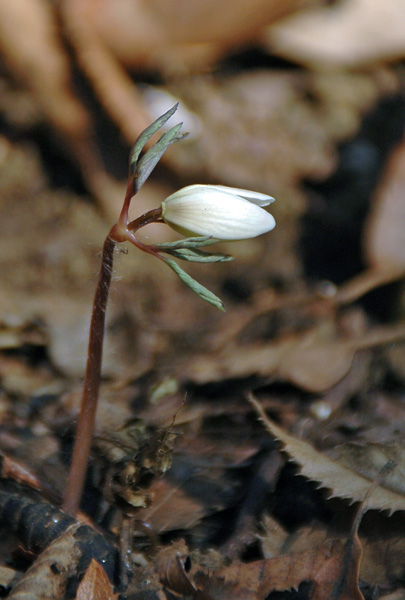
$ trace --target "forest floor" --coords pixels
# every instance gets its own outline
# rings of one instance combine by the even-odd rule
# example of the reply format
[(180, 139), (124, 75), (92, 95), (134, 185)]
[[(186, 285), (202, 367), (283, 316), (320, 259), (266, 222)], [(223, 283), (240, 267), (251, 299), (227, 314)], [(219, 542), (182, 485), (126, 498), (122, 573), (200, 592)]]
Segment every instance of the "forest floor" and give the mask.
[[(4, 58), (0, 73), (0, 597), (51, 598), (160, 600), (178, 598), (202, 600), (405, 600), (405, 297), (404, 293), (405, 245), (404, 45), (393, 49), (395, 35), (356, 47), (343, 15), (340, 25), (349, 50), (338, 52), (327, 36), (309, 38), (283, 54), (285, 32), (277, 20), (243, 45), (217, 42), (215, 57), (196, 67), (183, 65), (188, 49), (173, 43), (170, 63), (124, 65), (111, 48), (119, 36), (112, 21), (109, 41), (96, 46), (90, 32), (85, 39), (97, 67), (112, 68), (113, 91), (101, 87), (102, 75), (89, 72), (76, 19), (60, 10), (65, 35), (41, 27), (56, 15), (43, 0), (23, 0), (32, 17), (33, 37), (28, 61), (19, 26), (26, 16), (11, 2), (0, 8), (18, 33), (10, 37), (0, 23), (0, 46)], [(183, 120), (190, 137), (172, 146), (132, 204), (133, 218), (155, 207), (178, 188), (195, 183), (213, 183), (259, 191), (277, 198), (269, 208), (277, 223), (275, 230), (251, 241), (221, 243), (218, 248), (236, 259), (219, 265), (187, 265), (187, 271), (225, 301), (225, 314), (202, 302), (165, 265), (131, 247), (117, 250), (107, 320), (103, 375), (94, 442), (81, 509), (75, 520), (60, 512), (80, 404), (90, 315), (103, 241), (118, 215), (123, 197), (130, 142), (150, 122), (175, 102), (181, 102), (173, 123)], [(170, 229), (157, 223), (141, 231), (144, 243), (178, 239)], [(335, 66), (321, 69), (311, 53), (314, 39)], [(137, 91), (129, 102), (128, 81)]]

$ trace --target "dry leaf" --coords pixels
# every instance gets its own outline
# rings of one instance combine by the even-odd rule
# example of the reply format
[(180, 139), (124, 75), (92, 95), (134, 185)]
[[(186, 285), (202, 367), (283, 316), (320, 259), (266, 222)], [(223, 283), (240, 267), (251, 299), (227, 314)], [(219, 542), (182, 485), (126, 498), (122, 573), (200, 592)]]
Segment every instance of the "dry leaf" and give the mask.
[(400, 271), (405, 272), (405, 204), (404, 200), (405, 188), (405, 142), (402, 142), (392, 155), (376, 195), (366, 228), (365, 243), (365, 251), (368, 262), (374, 269), (382, 270), (395, 267)]
[(9, 457), (0, 452), (0, 467), (1, 477), (5, 479), (13, 479), (19, 483), (22, 483), (38, 491), (43, 491), (43, 484), (33, 472), (23, 464), (11, 457)]
[[(66, 148), (70, 151), (73, 158), (79, 164), (84, 179), (106, 213), (111, 205), (111, 196), (116, 197), (117, 189), (105, 172), (94, 141), (92, 120), (87, 110), (73, 91), (71, 66), (62, 39), (59, 35), (59, 27), (51, 6), (41, 0), (7, 0), (0, 3), (0, 49), (14, 77), (18, 78), (32, 93), (34, 99)], [(28, 40), (26, 30), (31, 32)]]
[(289, 381), (306, 390), (317, 392), (325, 391), (344, 377), (350, 368), (355, 353), (355, 349), (352, 344), (338, 338), (335, 330), (326, 323), (326, 327), (319, 326), (302, 333), (286, 335), (279, 339), (265, 343), (257, 343), (244, 346), (236, 345), (229, 346), (215, 356), (209, 355), (197, 357), (188, 364), (182, 366), (182, 371), (193, 381), (201, 383), (235, 377), (246, 377), (255, 374), (263, 376), (276, 376), (283, 380)]
[(118, 594), (114, 594), (114, 593), (109, 580), (102, 566), (96, 561), (92, 559), (77, 590), (76, 600), (118, 600)]
[(344, 544), (339, 540), (332, 543), (332, 551), (330, 556), (326, 557), (315, 577), (315, 586), (314, 593), (311, 600), (325, 600), (325, 598), (332, 600), (365, 600), (358, 587), (359, 566), (362, 553), (362, 548), (356, 531), (353, 536), (347, 540)]
[[(370, 585), (383, 585), (389, 583), (395, 585), (401, 580), (405, 558), (405, 543), (403, 535), (401, 534), (403, 522), (401, 518), (390, 517), (389, 522), (386, 517), (373, 513), (363, 521), (361, 540), (363, 548), (359, 574), (360, 580)], [(327, 526), (316, 523), (309, 527), (305, 526), (296, 531), (284, 545), (284, 551), (288, 550), (291, 553), (307, 551), (326, 542), (330, 536)]]
[(188, 529), (196, 525), (201, 519), (212, 511), (212, 507), (205, 507), (203, 501), (198, 498), (193, 498), (184, 491), (181, 485), (171, 483), (165, 479), (155, 480), (147, 491), (152, 501), (148, 508), (140, 509), (137, 513), (137, 518), (147, 523), (157, 532), (161, 532), (180, 529)]
[(320, 487), (325, 487), (332, 491), (329, 497), (339, 497), (361, 502), (365, 499), (365, 510), (375, 509), (380, 510), (388, 510), (390, 514), (399, 510), (405, 510), (405, 497), (403, 490), (397, 491), (384, 486), (390, 485), (385, 476), (375, 486), (367, 498), (366, 497), (376, 478), (370, 478), (355, 471), (352, 467), (331, 459), (326, 455), (319, 452), (307, 442), (294, 437), (284, 431), (267, 417), (259, 402), (250, 396), (249, 401), (255, 409), (271, 435), (281, 441), (284, 450), (300, 467), (300, 472), (309, 479), (320, 482)]
[(405, 7), (402, 0), (386, 0), (380, 2), (373, 0), (346, 0), (323, 7), (315, 8), (303, 11), (268, 28), (267, 35), (267, 45), (273, 52), (286, 58), (313, 68), (338, 67), (358, 67), (378, 62), (404, 58), (405, 53), (405, 36), (402, 24), (405, 17)]
[(381, 600), (405, 600), (405, 588), (400, 588), (393, 592), (385, 595), (380, 595)]
[(333, 459), (338, 461), (341, 465), (352, 469), (372, 482), (378, 478), (382, 470), (389, 461), (396, 467), (384, 474), (382, 485), (402, 495), (405, 495), (405, 447), (398, 444), (383, 445), (375, 443), (369, 444), (348, 443), (336, 447), (333, 451)]
[(130, 66), (157, 67), (178, 71), (187, 66), (191, 69), (196, 63), (207, 67), (207, 61), (220, 56), (231, 47), (239, 45), (257, 37), (257, 33), (268, 23), (272, 22), (302, 7), (314, 4), (318, 0), (253, 0), (247, 3), (243, 0), (222, 0), (221, 10), (217, 10), (217, 2), (212, 0), (121, 0), (118, 8), (115, 3), (108, 0), (67, 0), (74, 5), (77, 12), (84, 6), (94, 32), (106, 47), (112, 50), (118, 59)]
[(270, 515), (265, 515), (262, 522), (261, 526), (263, 533), (258, 536), (260, 541), (262, 551), (265, 558), (273, 558), (277, 556), (281, 553), (282, 548), (288, 537), (287, 531)]
[(364, 555), (361, 567), (360, 576), (362, 580), (375, 584), (384, 585), (387, 581), (396, 585), (403, 577), (403, 566), (405, 562), (405, 544), (404, 537), (399, 528), (396, 536), (390, 535), (382, 536), (378, 539), (373, 539), (373, 531), (370, 532), (370, 539), (367, 538), (363, 539)]
[(46, 600), (52, 598), (64, 598), (68, 579), (74, 577), (76, 574), (78, 563), (82, 555), (80, 549), (74, 536), (80, 525), (73, 525), (43, 551), (24, 575), (20, 581), (13, 589), (9, 597), (11, 600), (22, 600), (27, 597), (36, 598), (39, 600)]
[(310, 596), (312, 600), (364, 600), (358, 588), (358, 572), (361, 554), (361, 546), (356, 533), (358, 519), (348, 540), (327, 540), (322, 543), (313, 545), (300, 552), (295, 552), (268, 559), (247, 563), (234, 562), (226, 567), (207, 566), (191, 560), (188, 549), (182, 539), (171, 546), (160, 551), (156, 559), (158, 572), (162, 583), (175, 592), (203, 600), (265, 600), (271, 592), (295, 589), (304, 581), (314, 581), (314, 586)]
[(358, 588), (357, 577), (361, 548), (357, 538), (345, 541), (339, 540), (331, 540), (302, 552), (287, 554), (271, 559), (267, 559), (250, 563), (235, 563), (228, 567), (212, 572), (204, 572), (196, 567), (192, 568), (190, 576), (197, 587), (212, 600), (265, 600), (271, 592), (295, 589), (304, 581), (314, 581), (314, 586), (310, 596), (311, 600), (364, 600)]
[(156, 558), (157, 571), (161, 582), (170, 589), (180, 594), (194, 597), (196, 589), (192, 583), (187, 572), (190, 570), (189, 565), (190, 561), (188, 549), (183, 539), (179, 540), (170, 546), (161, 550)]
[[(61, 131), (68, 135), (77, 134), (80, 138), (89, 128), (89, 118), (83, 106), (77, 101), (69, 87), (70, 69), (67, 55), (58, 36), (57, 26), (51, 9), (48, 5), (40, 0), (6, 0), (0, 4), (0, 49), (14, 73), (31, 88), (51, 122)], [(26, 34), (28, 28), (30, 32), (29, 43)]]
[(197, 356), (187, 363), (181, 365), (181, 374), (200, 384), (230, 378), (248, 377), (255, 374), (267, 377), (277, 377), (282, 380), (290, 382), (302, 389), (313, 392), (324, 392), (339, 382), (349, 372), (355, 353), (359, 350), (369, 348), (377, 345), (388, 344), (399, 341), (405, 337), (405, 327), (383, 328), (372, 330), (358, 339), (346, 339), (341, 337), (332, 322), (321, 322), (313, 328), (303, 332), (286, 335), (274, 341), (243, 345), (229, 345), (214, 356), (210, 354)]
[(6, 590), (4, 591), (9, 591), (12, 586), (18, 581), (19, 577), (19, 573), (13, 569), (4, 566), (0, 566), (0, 585), (1, 591)]

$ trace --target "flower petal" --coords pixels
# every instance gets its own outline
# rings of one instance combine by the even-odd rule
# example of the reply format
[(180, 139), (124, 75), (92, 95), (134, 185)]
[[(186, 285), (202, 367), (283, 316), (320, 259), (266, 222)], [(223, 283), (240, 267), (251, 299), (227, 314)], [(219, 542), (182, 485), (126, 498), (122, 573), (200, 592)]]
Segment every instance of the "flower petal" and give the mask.
[(218, 185), (214, 186), (209, 186), (228, 193), (236, 194), (241, 197), (258, 206), (262, 207), (266, 206), (275, 201), (274, 197), (261, 193), (243, 189)]
[(210, 236), (223, 240), (238, 240), (252, 238), (267, 232), (275, 227), (275, 219), (266, 211), (250, 201), (238, 195), (214, 186), (195, 185), (186, 187), (172, 195), (162, 202), (162, 216), (165, 222), (178, 231), (187, 235), (193, 234)]

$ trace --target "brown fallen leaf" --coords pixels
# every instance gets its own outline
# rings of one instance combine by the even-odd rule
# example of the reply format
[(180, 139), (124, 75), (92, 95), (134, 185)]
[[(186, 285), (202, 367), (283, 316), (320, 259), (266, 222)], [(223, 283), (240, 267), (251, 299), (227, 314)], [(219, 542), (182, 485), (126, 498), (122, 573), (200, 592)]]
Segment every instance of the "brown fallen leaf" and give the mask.
[(77, 545), (74, 535), (80, 526), (78, 525), (71, 525), (64, 533), (42, 552), (25, 574), (18, 584), (14, 587), (9, 597), (11, 600), (22, 600), (27, 597), (36, 598), (43, 600), (50, 598), (63, 598), (65, 594), (68, 580), (76, 575), (78, 564), (81, 557), (81, 552)]
[(385, 265), (383, 268), (373, 267), (366, 269), (346, 282), (341, 285), (334, 296), (333, 301), (337, 304), (348, 304), (356, 301), (371, 291), (382, 286), (392, 283), (403, 278), (405, 271), (403, 267), (397, 266), (392, 266)]
[(401, 588), (389, 594), (388, 594), (380, 596), (381, 600), (404, 600), (405, 598), (405, 588)]
[(364, 244), (367, 261), (374, 269), (395, 268), (405, 273), (405, 204), (404, 200), (405, 184), (405, 140), (393, 152), (376, 194), (366, 226)]
[(405, 183), (404, 171), (405, 165), (405, 143), (403, 140), (393, 153), (390, 159), (378, 189), (369, 215), (366, 222), (363, 242), (365, 258), (370, 267), (341, 286), (336, 295), (335, 301), (342, 303), (352, 302), (377, 287), (402, 279), (405, 275), (405, 205), (404, 201)]
[(349, 443), (338, 446), (332, 451), (333, 459), (338, 460), (340, 464), (354, 470), (371, 481), (375, 480), (379, 477), (382, 470), (390, 460), (396, 467), (384, 474), (383, 485), (396, 492), (403, 495), (405, 494), (405, 447), (394, 443), (388, 445), (375, 443), (364, 444), (354, 443)]
[(102, 566), (96, 561), (92, 559), (77, 590), (76, 600), (118, 600), (118, 594), (114, 594), (111, 584)]
[(188, 364), (182, 366), (182, 372), (194, 382), (203, 383), (236, 377), (246, 377), (255, 374), (267, 377), (272, 376), (280, 377), (310, 391), (318, 392), (326, 390), (343, 378), (350, 368), (355, 352), (354, 348), (346, 342), (338, 339), (335, 331), (323, 332), (324, 328), (315, 327), (311, 330), (294, 334), (289, 334), (270, 342), (260, 342), (243, 346), (233, 344), (225, 348), (215, 356), (211, 354), (196, 357)]
[(405, 562), (405, 543), (403, 534), (399, 526), (396, 535), (383, 535), (378, 539), (372, 539), (372, 531), (371, 534), (371, 539), (366, 538), (362, 540), (364, 552), (360, 573), (361, 580), (377, 585), (383, 585), (389, 582), (394, 585), (398, 584), (403, 576), (403, 566)]
[(193, 553), (191, 556), (183, 539), (161, 550), (155, 560), (161, 582), (176, 594), (188, 595), (197, 600), (265, 600), (271, 592), (295, 589), (303, 582), (314, 582), (310, 596), (311, 600), (364, 600), (358, 588), (358, 573), (361, 554), (361, 546), (357, 536), (357, 528), (363, 512), (360, 508), (353, 526), (351, 534), (347, 540), (342, 539), (326, 540), (299, 551), (249, 563), (232, 562), (229, 566), (223, 567), (224, 560), (218, 557), (208, 566), (203, 556)]
[[(362, 530), (360, 538), (363, 549), (359, 575), (360, 580), (372, 586), (389, 584), (396, 586), (401, 581), (405, 556), (405, 541), (402, 533), (403, 521), (400, 515), (388, 518), (383, 514), (369, 513), (362, 522)], [(316, 522), (309, 526), (303, 526), (284, 541), (284, 552), (296, 553), (310, 550), (313, 547), (325, 543), (331, 536), (327, 526)], [(263, 541), (266, 545), (267, 538)]]
[(153, 483), (148, 490), (148, 494), (152, 501), (151, 505), (147, 508), (141, 509), (137, 513), (137, 518), (147, 523), (157, 532), (169, 531), (175, 529), (188, 529), (194, 526), (209, 512), (198, 499), (194, 499), (187, 495), (181, 488), (181, 486), (171, 484), (165, 479), (159, 479)]
[(216, 59), (231, 48), (255, 39), (266, 23), (273, 22), (290, 13), (304, 6), (312, 5), (320, 0), (253, 0), (247, 4), (244, 0), (222, 0), (220, 11), (215, 0), (149, 0), (121, 0), (119, 6), (109, 0), (73, 0), (72, 5), (79, 5), (76, 9), (85, 8), (94, 32), (106, 47), (112, 50), (116, 58), (130, 67), (165, 68), (173, 72), (202, 66), (206, 68), (209, 61)]
[(280, 556), (273, 559), (268, 559), (247, 563), (233, 562), (229, 567), (209, 569), (197, 562), (192, 562), (184, 541), (180, 540), (171, 546), (162, 550), (157, 557), (156, 561), (160, 579), (169, 589), (179, 594), (187, 594), (195, 598), (202, 598), (212, 600), (263, 600), (272, 591), (281, 591), (297, 588), (302, 581), (311, 579), (311, 573), (318, 568), (330, 553), (328, 544), (322, 549), (317, 548), (307, 552)]
[(12, 481), (2, 480), (0, 494), (0, 524), (6, 534), (11, 534), (11, 541), (15, 535), (17, 541), (25, 550), (33, 555), (40, 554), (13, 590), (11, 597), (20, 598), (32, 597), (39, 598), (63, 598), (68, 584), (73, 586), (78, 583), (92, 558), (99, 561), (112, 581), (117, 585), (119, 555), (118, 550), (90, 526), (80, 523), (48, 502), (42, 502), (36, 493)]
[[(352, 464), (348, 465), (338, 460), (334, 461), (325, 454), (319, 452), (307, 442), (291, 436), (268, 418), (259, 402), (250, 394), (248, 400), (258, 414), (266, 428), (272, 436), (281, 441), (284, 451), (289, 455), (291, 459), (299, 465), (301, 474), (312, 480), (320, 482), (320, 487), (328, 488), (331, 492), (330, 497), (350, 498), (353, 502), (364, 501), (364, 510), (376, 509), (381, 510), (388, 510), (390, 514), (399, 510), (405, 510), (405, 496), (403, 488), (399, 491), (390, 488), (390, 479), (396, 471), (385, 473), (369, 493), (370, 487), (375, 483), (375, 477), (361, 474), (355, 470), (356, 466)], [(383, 468), (391, 458), (387, 456)], [(381, 462), (376, 468), (380, 467), (381, 473)], [(400, 469), (404, 468), (400, 464)]]
[(283, 546), (288, 538), (288, 533), (276, 519), (269, 514), (265, 514), (261, 524), (262, 533), (257, 537), (259, 538), (262, 552), (265, 558), (273, 558), (282, 553)]
[[(43, 109), (53, 124), (62, 131), (69, 135), (87, 131), (89, 127), (89, 118), (84, 108), (73, 95), (69, 85), (70, 72), (68, 58), (58, 37), (57, 27), (50, 7), (40, 0), (19, 0), (13, 1), (9, 0), (1, 3), (0, 12), (0, 50), (6, 58), (6, 62), (12, 68), (13, 74), (25, 82), (34, 92)], [(30, 39), (28, 43), (25, 33), (28, 27), (30, 31)]]
[[(146, 128), (151, 120), (147, 110), (143, 105), (142, 98), (132, 80), (116, 59), (110, 49), (97, 34), (94, 24), (94, 8), (91, 1), (83, 1), (68, 0), (60, 3), (60, 9), (66, 31), (75, 50), (77, 58), (83, 70), (91, 81), (100, 101), (126, 137), (128, 143), (132, 144), (142, 130)], [(136, 17), (133, 23), (138, 23)]]
[(18, 482), (26, 485), (38, 491), (44, 491), (42, 482), (39, 479), (32, 471), (23, 464), (11, 457), (6, 456), (3, 452), (0, 451), (0, 473), (2, 478), (7, 479), (12, 479)]
[(405, 39), (402, 23), (405, 16), (405, 8), (402, 0), (386, 0), (382, 3), (371, 0), (350, 0), (303, 11), (270, 27), (267, 32), (267, 45), (275, 53), (289, 59), (313, 68), (340, 67), (358, 67), (384, 61), (400, 59), (405, 55)]
[(379, 328), (370, 331), (359, 338), (351, 339), (343, 338), (331, 322), (321, 322), (314, 327), (303, 332), (291, 333), (273, 341), (242, 345), (229, 345), (214, 356), (210, 354), (197, 356), (188, 363), (181, 365), (181, 374), (200, 384), (235, 377), (247, 377), (255, 374), (267, 377), (271, 376), (290, 382), (304, 390), (317, 393), (326, 391), (339, 382), (349, 372), (354, 357), (357, 351), (402, 340), (405, 336), (405, 327)]
[[(339, 539), (327, 540), (322, 543), (307, 547), (304, 551), (282, 555), (276, 558), (247, 564), (235, 564), (207, 576), (196, 573), (194, 582), (205, 580), (204, 593), (208, 593), (210, 599), (238, 598), (264, 600), (270, 592), (277, 590), (281, 591), (293, 588), (297, 589), (298, 585), (306, 580), (314, 583), (308, 597), (312, 600), (364, 600), (358, 585), (359, 573), (362, 554), (362, 548), (358, 535), (358, 529), (366, 508), (363, 501), (356, 513), (349, 537), (345, 540)], [(377, 484), (377, 480), (367, 489), (366, 500), (370, 496)]]
[(238, 494), (238, 488), (231, 473), (254, 457), (258, 449), (255, 443), (241, 441), (238, 447), (229, 446), (229, 439), (223, 439), (219, 435), (217, 440), (212, 440), (201, 435), (197, 436), (194, 429), (193, 435), (184, 434), (176, 437), (174, 449), (172, 467), (162, 478), (155, 479), (147, 489), (150, 505), (137, 511), (136, 518), (149, 524), (152, 529), (158, 533), (182, 529), (190, 529), (196, 526), (202, 518), (225, 509), (234, 502)]
[[(34, 98), (46, 118), (57, 133), (64, 146), (70, 150), (72, 155), (82, 169), (82, 173), (90, 188), (106, 209), (109, 194), (116, 193), (112, 182), (105, 172), (97, 151), (93, 135), (93, 126), (89, 114), (80, 100), (76, 97), (71, 83), (72, 75), (68, 55), (58, 34), (58, 25), (51, 6), (41, 0), (8, 0), (0, 4), (0, 50), (13, 76), (25, 85), (32, 93)], [(29, 41), (26, 35), (26, 30), (30, 31)]]
[(265, 600), (271, 592), (295, 589), (305, 581), (313, 581), (313, 587), (310, 596), (311, 600), (364, 600), (359, 590), (357, 581), (358, 567), (361, 554), (361, 547), (358, 539), (350, 540), (331, 540), (302, 552), (281, 555), (275, 558), (262, 560), (251, 563), (234, 563), (230, 566), (211, 572), (200, 570), (196, 567), (192, 567), (189, 576), (194, 585), (212, 600)]
[(332, 546), (332, 551), (330, 555), (326, 557), (315, 577), (314, 593), (311, 600), (325, 600), (326, 597), (330, 600), (365, 600), (360, 591), (358, 583), (359, 571), (359, 566), (362, 553), (362, 549), (356, 530), (349, 539), (344, 543), (340, 540), (335, 541), (336, 546)]
[(153, 530), (160, 533), (162, 532), (180, 529), (189, 529), (198, 524), (203, 517), (212, 512), (220, 507), (206, 506), (201, 498), (194, 498), (183, 490), (181, 484), (172, 483), (165, 478), (154, 481), (148, 490), (148, 494), (151, 500), (151, 504), (149, 507), (140, 509), (137, 513), (137, 519), (148, 523)]
[(161, 582), (170, 589), (180, 594), (195, 597), (196, 589), (191, 581), (188, 573), (190, 564), (189, 552), (184, 540), (178, 540), (170, 546), (162, 549), (158, 554), (155, 561), (158, 574)]
[(0, 566), (0, 586), (2, 590), (9, 591), (18, 581), (20, 577), (19, 573), (13, 569), (4, 566)]
[(405, 185), (405, 141), (402, 141), (392, 154), (377, 190), (365, 226), (363, 240), (364, 256), (369, 267), (342, 285), (338, 290), (333, 300), (335, 303), (346, 304), (354, 301), (376, 288), (404, 278), (405, 274), (405, 205), (404, 201)]

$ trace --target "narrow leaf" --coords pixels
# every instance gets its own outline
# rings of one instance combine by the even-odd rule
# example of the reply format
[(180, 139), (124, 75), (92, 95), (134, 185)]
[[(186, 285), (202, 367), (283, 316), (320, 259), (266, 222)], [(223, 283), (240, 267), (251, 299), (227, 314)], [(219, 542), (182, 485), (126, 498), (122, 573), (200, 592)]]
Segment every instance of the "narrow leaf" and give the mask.
[(157, 143), (153, 145), (137, 163), (133, 175), (132, 182), (134, 194), (138, 191), (145, 182), (168, 147), (170, 145), (182, 139), (187, 134), (181, 134), (179, 133), (182, 126), (182, 122), (172, 128), (163, 135)]
[(165, 251), (168, 249), (191, 248), (197, 248), (212, 245), (221, 241), (211, 236), (200, 236), (198, 237), (194, 237), (183, 239), (177, 240), (172, 242), (157, 244), (156, 245), (160, 250)]
[(130, 156), (130, 173), (133, 174), (138, 161), (139, 156), (142, 150), (145, 145), (149, 140), (170, 118), (176, 111), (178, 107), (178, 102), (173, 107), (157, 119), (140, 134), (133, 147)]
[(224, 311), (225, 310), (224, 303), (214, 294), (195, 280), (182, 269), (176, 262), (172, 260), (167, 258), (162, 258), (166, 263), (178, 276), (182, 282), (186, 285), (203, 300), (211, 304), (217, 308)]
[(233, 260), (232, 256), (219, 253), (210, 253), (204, 252), (200, 250), (191, 248), (181, 248), (179, 249), (167, 249), (165, 252), (180, 259), (193, 262), (206, 263), (223, 262), (227, 262)]

